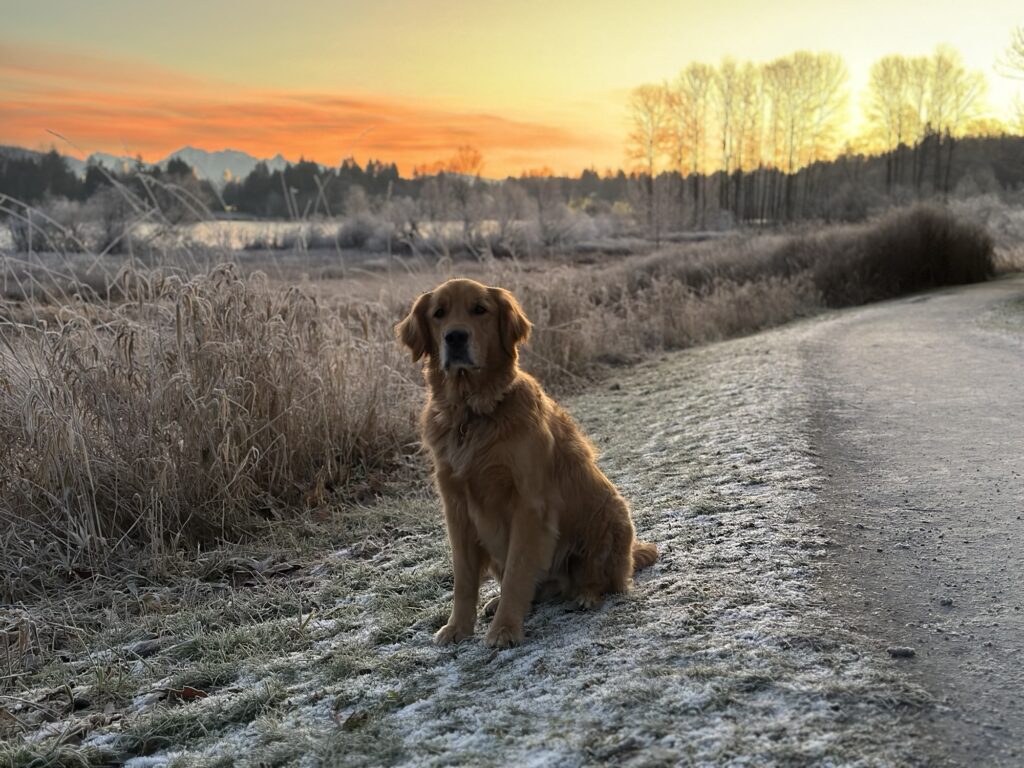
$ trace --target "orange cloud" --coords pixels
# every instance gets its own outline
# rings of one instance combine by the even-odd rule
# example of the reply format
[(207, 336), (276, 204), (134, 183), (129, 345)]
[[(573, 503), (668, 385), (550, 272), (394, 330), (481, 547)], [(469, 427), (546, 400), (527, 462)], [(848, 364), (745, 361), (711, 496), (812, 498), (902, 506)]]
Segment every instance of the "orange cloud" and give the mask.
[(52, 132), (68, 138), (73, 147), (57, 147), (62, 151), (82, 156), (97, 151), (138, 155), (152, 162), (188, 143), (209, 149), (236, 148), (261, 157), (281, 153), (293, 159), (301, 156), (331, 165), (350, 155), (362, 161), (372, 158), (396, 162), (404, 174), (416, 166), (449, 156), (460, 145), (474, 145), (484, 154), (486, 175), (516, 173), (530, 165), (555, 165), (567, 169), (581, 169), (601, 141), (564, 127), (479, 112), (453, 110), (392, 99), (342, 94), (257, 91), (176, 74), (138, 62), (106, 60), (79, 54), (30, 55), (28, 47), (5, 45), (0, 48), (0, 142), (36, 147), (53, 143)]
[(20, 80), (29, 85), (64, 83), (88, 83), (98, 90), (111, 90), (137, 88), (166, 91), (193, 92), (197, 89), (210, 90), (219, 86), (215, 82), (154, 65), (146, 61), (128, 58), (103, 57), (82, 51), (72, 51), (43, 43), (30, 44), (0, 41), (0, 86)]

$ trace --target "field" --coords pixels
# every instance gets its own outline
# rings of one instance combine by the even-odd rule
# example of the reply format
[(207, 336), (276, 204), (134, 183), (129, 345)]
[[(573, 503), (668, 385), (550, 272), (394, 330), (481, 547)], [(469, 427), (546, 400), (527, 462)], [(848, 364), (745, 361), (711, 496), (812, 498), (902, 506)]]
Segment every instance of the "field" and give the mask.
[[(517, 259), (484, 254), (226, 250), (206, 239), (155, 243), (128, 256), (60, 251), (4, 253), (0, 311), (0, 625), (7, 637), (0, 665), (0, 765), (95, 765), (147, 756), (177, 764), (465, 764), (716, 761), (754, 754), (771, 763), (912, 761), (914, 724), (931, 702), (891, 667), (866, 656), (855, 633), (837, 629), (815, 585), (816, 562), (828, 543), (808, 514), (821, 480), (795, 425), (808, 418), (804, 394), (791, 386), (793, 360), (770, 350), (793, 327), (752, 335), (836, 309), (940, 286), (980, 281), (1022, 267), (1022, 213), (984, 201), (895, 211), (866, 223), (769, 233), (741, 232), (659, 247), (576, 248)], [(632, 502), (640, 531), (663, 545), (665, 556), (632, 593), (589, 615), (546, 604), (529, 620), (524, 648), (493, 655), (474, 642), (453, 650), (432, 648), (428, 637), (444, 620), (452, 588), (443, 533), (413, 424), (422, 395), (418, 372), (392, 340), (392, 327), (419, 292), (454, 274), (512, 288), (538, 327), (524, 361), (567, 404), (605, 453), (604, 465)]]

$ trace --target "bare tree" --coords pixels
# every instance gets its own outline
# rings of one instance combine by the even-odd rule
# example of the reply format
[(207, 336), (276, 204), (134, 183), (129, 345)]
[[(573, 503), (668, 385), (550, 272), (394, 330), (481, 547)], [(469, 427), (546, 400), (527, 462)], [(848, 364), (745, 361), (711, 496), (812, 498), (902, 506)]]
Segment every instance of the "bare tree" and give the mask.
[(931, 154), (934, 186), (935, 190), (948, 189), (955, 142), (984, 114), (985, 79), (981, 72), (967, 70), (958, 51), (947, 46), (939, 46), (930, 57), (885, 56), (872, 66), (865, 108), (875, 146), (887, 153), (887, 189), (903, 181), (902, 160), (907, 146), (912, 157), (912, 177), (915, 188), (921, 192), (926, 164)]
[(847, 89), (848, 73), (845, 64), (840, 56), (830, 53), (807, 54), (799, 52), (796, 56), (798, 69), (801, 73), (807, 99), (806, 153), (802, 161), (804, 165), (832, 157), (839, 148), (842, 130), (846, 123), (849, 94)]
[(707, 163), (709, 115), (712, 105), (713, 92), (716, 75), (715, 69), (709, 65), (701, 63), (691, 63), (677, 77), (670, 95), (675, 121), (674, 132), (676, 136), (677, 158), (681, 163), (685, 154), (688, 159), (687, 167), (680, 166), (680, 173), (690, 173), (694, 206), (693, 215), (693, 226), (705, 226), (705, 189), (706, 175), (709, 170)]
[[(1007, 49), (998, 62), (998, 70), (1006, 77), (1014, 79), (1024, 80), (1024, 26), (1018, 26), (1011, 33), (1011, 41)], [(1016, 128), (1019, 133), (1024, 134), (1024, 97), (1019, 90), (1014, 101), (1014, 106), (1016, 122)]]
[(910, 67), (908, 59), (897, 55), (885, 56), (871, 66), (865, 106), (873, 141), (876, 147), (886, 153), (886, 191), (890, 192), (898, 176), (898, 150), (907, 138), (908, 130), (913, 117), (910, 102)]
[[(931, 58), (931, 76), (929, 94), (927, 102), (927, 123), (934, 137), (935, 154), (934, 167), (934, 189), (948, 191), (952, 159), (955, 143), (970, 119), (979, 116), (982, 110), (986, 84), (983, 75), (979, 72), (966, 70), (960, 53), (948, 46), (939, 45)], [(944, 148), (947, 155), (944, 169), (942, 154)]]
[(462, 233), (464, 244), (471, 248), (477, 239), (481, 215), (481, 203), (478, 185), (484, 166), (483, 156), (479, 150), (472, 146), (464, 145), (457, 147), (455, 154), (446, 162), (442, 186), (448, 186), (448, 195), (453, 202), (462, 225)]
[(739, 172), (736, 178), (734, 201), (737, 216), (747, 218), (748, 214), (743, 210), (749, 203), (749, 195), (745, 195), (743, 172), (759, 168), (762, 164), (762, 139), (764, 102), (763, 81), (760, 68), (747, 61), (740, 71), (737, 92), (737, 112), (735, 121), (737, 137), (735, 144), (736, 159), (735, 166)]
[(779, 203), (784, 202), (786, 217), (792, 217), (795, 198), (794, 181), (796, 172), (807, 165), (835, 153), (841, 133), (848, 99), (846, 68), (841, 58), (834, 54), (800, 51), (764, 65), (765, 94), (768, 101), (767, 137), (773, 165), (784, 172), (786, 179), (776, 178), (775, 185), (784, 184), (785, 188), (781, 201), (776, 188), (769, 195), (776, 202), (772, 207), (777, 216)]
[(737, 137), (739, 133), (738, 114), (740, 106), (742, 83), (741, 69), (733, 59), (727, 58), (721, 62), (713, 82), (720, 154), (720, 169), (726, 177), (726, 182), (721, 187), (720, 207), (729, 209), (732, 190), (729, 179), (735, 169), (735, 160), (738, 152)]
[(920, 192), (924, 171), (924, 162), (922, 149), (924, 140), (929, 131), (927, 115), (927, 107), (932, 79), (930, 58), (926, 57), (915, 57), (908, 60), (908, 91), (910, 123), (908, 134), (912, 148), (912, 185)]
[(652, 177), (658, 172), (658, 162), (664, 150), (669, 133), (669, 107), (664, 86), (644, 85), (633, 89), (629, 104), (629, 113), (631, 129), (627, 139), (627, 155), (630, 160), (639, 165), (638, 169), (646, 175)]
[(670, 115), (666, 89), (664, 86), (644, 85), (633, 89), (629, 103), (629, 116), (631, 128), (627, 138), (627, 155), (640, 173), (645, 193), (646, 205), (645, 216), (649, 232), (656, 241), (660, 240), (660, 218), (657, 214), (658, 210), (655, 180), (663, 154), (670, 135)]
[(949, 92), (949, 99), (946, 126), (946, 133), (953, 138), (959, 138), (965, 135), (968, 127), (972, 121), (983, 116), (986, 110), (986, 102), (987, 84), (982, 73), (977, 71), (968, 71), (961, 65), (953, 69)]
[(479, 178), (483, 172), (484, 164), (483, 156), (477, 148), (467, 145), (458, 146), (455, 153), (448, 161), (445, 168), (447, 172), (470, 178)]
[(1024, 79), (1024, 26), (1018, 26), (1012, 30), (1010, 44), (999, 61), (999, 68), (1004, 75), (1018, 79)]

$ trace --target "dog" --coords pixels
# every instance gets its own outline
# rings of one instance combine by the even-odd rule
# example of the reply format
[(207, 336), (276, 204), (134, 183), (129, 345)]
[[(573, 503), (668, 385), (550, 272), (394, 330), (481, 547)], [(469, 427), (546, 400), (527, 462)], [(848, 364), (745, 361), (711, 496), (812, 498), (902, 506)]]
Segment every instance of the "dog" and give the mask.
[(599, 606), (606, 594), (629, 591), (634, 571), (653, 564), (658, 554), (655, 544), (637, 541), (627, 502), (596, 464), (596, 451), (570, 416), (518, 364), (518, 347), (527, 341), (533, 326), (510, 291), (465, 279), (453, 279), (418, 297), (408, 315), (394, 327), (398, 340), (411, 351), (413, 362), (422, 360), (428, 395), (420, 423), (422, 438), (433, 459), (435, 483), (442, 501), (454, 569), (454, 601), (449, 621), (433, 636), (437, 644), (455, 643), (473, 635), (481, 580), (488, 573), (500, 583), (500, 596), (487, 607), (494, 615), (484, 642), (490, 647), (505, 648), (524, 641), (523, 623), (533, 601), (561, 594), (584, 607)]

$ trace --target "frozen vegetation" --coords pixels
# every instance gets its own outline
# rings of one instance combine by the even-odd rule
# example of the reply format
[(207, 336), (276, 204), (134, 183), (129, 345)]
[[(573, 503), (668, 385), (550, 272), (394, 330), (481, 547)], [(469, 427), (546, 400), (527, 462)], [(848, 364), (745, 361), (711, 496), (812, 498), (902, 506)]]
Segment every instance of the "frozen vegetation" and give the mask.
[[(809, 405), (797, 384), (799, 361), (788, 340), (800, 325), (660, 358), (614, 376), (567, 403), (604, 453), (603, 465), (631, 501), (641, 536), (658, 542), (663, 554), (654, 567), (638, 576), (634, 591), (587, 613), (558, 602), (537, 606), (527, 623), (527, 643), (508, 652), (491, 652), (478, 637), (451, 648), (436, 648), (429, 637), (446, 616), (452, 583), (437, 503), (424, 477), (414, 493), (345, 511), (345, 521), (318, 527), (316, 539), (286, 539), (263, 555), (217, 552), (183, 567), (174, 588), (142, 584), (92, 617), (106, 626), (94, 639), (95, 653), (56, 661), (7, 709), (32, 728), (19, 743), (0, 750), (0, 765), (26, 763), (33, 754), (75, 756), (94, 763), (127, 758), (131, 766), (243, 764), (420, 765), (875, 765), (916, 763), (915, 721), (930, 701), (900, 675), (898, 664), (841, 627), (815, 577), (830, 546), (817, 526), (815, 507), (820, 480), (808, 442)], [(45, 714), (66, 696), (111, 702), (51, 721)], [(54, 604), (52, 617), (32, 619), (47, 633), (62, 611)]]

